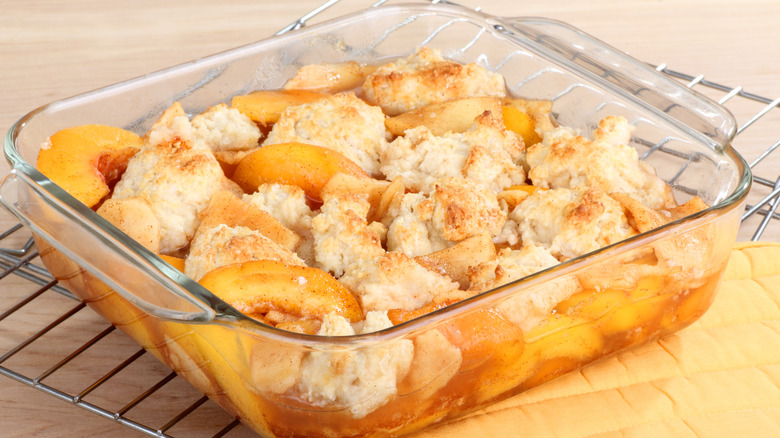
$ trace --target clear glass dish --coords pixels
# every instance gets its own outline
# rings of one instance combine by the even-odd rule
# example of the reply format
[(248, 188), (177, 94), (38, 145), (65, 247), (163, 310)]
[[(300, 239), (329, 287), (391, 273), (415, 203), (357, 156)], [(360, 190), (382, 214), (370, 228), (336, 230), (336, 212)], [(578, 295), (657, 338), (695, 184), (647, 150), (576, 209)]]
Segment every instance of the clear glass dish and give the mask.
[[(175, 371), (263, 436), (355, 436), (404, 434), (465, 413), (517, 393), (614, 352), (673, 333), (696, 320), (709, 308), (736, 235), (751, 179), (749, 168), (730, 145), (737, 124), (725, 109), (599, 41), (562, 23), (540, 18), (502, 18), (448, 5), (404, 5), (371, 9), (44, 106), (21, 118), (6, 136), (5, 153), (13, 168), (0, 187), (0, 202), (34, 232), (45, 265), (64, 285)], [(434, 46), (455, 61), (476, 62), (505, 76), (510, 91), (517, 96), (554, 101), (553, 112), (559, 124), (593, 129), (606, 115), (623, 115), (636, 127), (631, 146), (671, 185), (680, 204), (696, 194), (710, 206), (706, 210), (402, 324), (375, 333), (340, 337), (309, 336), (278, 330), (249, 319), (133, 241), (34, 169), (40, 145), (56, 130), (80, 124), (99, 123), (144, 133), (164, 110), (177, 100), (190, 115), (255, 89), (277, 89), (303, 64), (352, 60), (371, 64), (409, 54), (422, 45)], [(567, 281), (579, 281), (584, 290), (561, 303), (538, 325), (523, 328), (518, 320), (546, 290)], [(303, 378), (341, 383), (315, 397), (300, 392)], [(390, 365), (379, 358), (397, 358)]]

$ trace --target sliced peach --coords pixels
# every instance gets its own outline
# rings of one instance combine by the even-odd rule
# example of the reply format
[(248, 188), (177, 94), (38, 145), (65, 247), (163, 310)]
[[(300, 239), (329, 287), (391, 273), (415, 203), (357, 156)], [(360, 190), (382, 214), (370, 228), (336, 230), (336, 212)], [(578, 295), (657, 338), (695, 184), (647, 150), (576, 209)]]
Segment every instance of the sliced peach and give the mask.
[(283, 89), (288, 90), (303, 90), (327, 92), (332, 93), (350, 90), (359, 87), (364, 81), (366, 76), (375, 70), (376, 67), (362, 65), (354, 61), (350, 61), (339, 63), (331, 63), (309, 64), (302, 67), (297, 71), (295, 75), (284, 84)]
[(300, 243), (301, 239), (299, 235), (287, 228), (273, 216), (260, 208), (239, 199), (236, 195), (228, 191), (223, 191), (215, 194), (211, 199), (208, 205), (200, 215), (201, 222), (199, 227), (205, 229), (224, 224), (230, 227), (241, 226), (257, 231), (287, 249), (294, 251)]
[(559, 357), (555, 358), (544, 360), (530, 377), (523, 381), (523, 388), (529, 389), (532, 388), (575, 369), (581, 365), (581, 362), (575, 359), (567, 357)]
[(395, 135), (403, 135), (406, 130), (419, 126), (424, 126), (437, 136), (443, 135), (447, 132), (464, 132), (472, 126), (476, 118), (487, 111), (493, 112), (497, 115), (501, 109), (501, 104), (499, 98), (489, 97), (471, 97), (430, 104), (385, 120), (385, 125), (389, 132)]
[(159, 252), (160, 242), (160, 223), (148, 202), (141, 198), (127, 198), (125, 199), (108, 199), (97, 208), (97, 213), (146, 248), (155, 253)]
[(543, 134), (550, 131), (557, 126), (553, 118), (552, 113), (553, 102), (550, 100), (539, 100), (509, 97), (507, 97), (502, 100), (505, 126), (509, 129), (521, 135), (527, 147), (542, 141)]
[(158, 254), (159, 257), (167, 262), (172, 266), (183, 273), (185, 268), (185, 259), (179, 257), (161, 254)]
[(568, 299), (561, 302), (555, 307), (556, 313), (563, 314), (571, 316), (576, 315), (586, 318), (588, 320), (595, 320), (600, 318), (628, 303), (629, 297), (627, 291), (616, 289), (606, 289), (602, 291), (597, 291), (592, 289), (588, 289), (571, 295)]
[(522, 202), (529, 196), (539, 190), (546, 190), (545, 188), (527, 184), (515, 185), (506, 188), (497, 195), (498, 199), (506, 203), (510, 211)]
[(543, 187), (526, 184), (520, 184), (518, 185), (514, 185), (507, 188), (504, 190), (511, 191), (520, 191), (531, 195), (541, 190), (549, 190)]
[(38, 170), (77, 199), (91, 208), (110, 193), (110, 185), (118, 179), (124, 171), (130, 158), (139, 150), (142, 144), (141, 137), (127, 130), (104, 125), (93, 124), (67, 128), (57, 132), (50, 137), (48, 144), (41, 149), (37, 161)]
[(603, 341), (601, 335), (592, 322), (587, 319), (578, 316), (558, 315), (552, 315), (549, 319), (539, 326), (530, 330), (525, 334), (529, 350), (537, 352), (541, 360), (566, 357), (578, 361), (586, 361), (596, 357), (603, 347)]
[(467, 238), (448, 248), (428, 254), (415, 257), (416, 261), (428, 269), (446, 276), (459, 283), (462, 289), (467, 289), (469, 284), (468, 275), (469, 268), (496, 258), (496, 249), (489, 234), (483, 233)]
[(461, 382), (474, 387), (472, 396), (479, 402), (490, 400), (514, 387), (518, 380), (516, 370), (524, 354), (526, 346), (522, 329), (510, 321), (501, 313), (494, 308), (489, 308), (470, 312), (437, 328), (462, 354), (462, 361), (459, 373)]
[(322, 318), (325, 314), (333, 312), (355, 322), (362, 319), (362, 310), (353, 295), (329, 274), (316, 268), (286, 265), (277, 261), (261, 260), (223, 266), (211, 271), (201, 278), (199, 283), (236, 308), (246, 314), (264, 314), (271, 310), (276, 310), (303, 318)]
[(503, 106), (502, 111), (505, 127), (509, 130), (519, 134), (523, 139), (526, 146), (529, 146), (538, 143), (542, 141), (541, 137), (535, 132), (535, 120), (528, 114), (513, 106)]
[(651, 276), (640, 279), (637, 285), (629, 294), (628, 301), (618, 308), (605, 322), (602, 329), (605, 334), (609, 334), (632, 331), (643, 326), (648, 326), (658, 319), (665, 308), (664, 302), (668, 298), (663, 294), (664, 278), (659, 276)]
[(408, 374), (398, 383), (398, 394), (403, 395), (417, 393), (422, 400), (426, 400), (437, 391), (445, 386), (457, 373), (461, 366), (462, 358), (460, 350), (452, 344), (437, 329), (430, 329), (416, 336), (414, 340), (414, 357)]
[(470, 370), (491, 359), (505, 362), (504, 357), (508, 356), (514, 359), (519, 358), (524, 348), (523, 333), (519, 326), (515, 325), (494, 308), (488, 308), (465, 314), (439, 327), (439, 331), (454, 345), (460, 349), (463, 357), (461, 372)]
[(387, 311), (388, 318), (395, 325), (408, 321), (432, 312), (438, 310), (458, 301), (454, 300), (452, 301), (446, 301), (432, 302), (413, 310), (399, 309), (391, 309)]
[[(265, 427), (265, 423), (261, 426), (252, 413), (262, 409), (256, 393), (247, 387), (247, 372), (237, 364), (243, 364), (251, 355), (252, 340), (249, 336), (237, 334), (234, 328), (211, 324), (184, 325), (184, 327), (190, 327), (193, 333), (188, 342), (180, 344), (192, 358), (203, 358), (202, 366), (207, 375), (214, 380), (217, 390), (207, 394), (224, 409), (231, 414), (244, 419), (254, 428)], [(166, 326), (162, 330), (172, 333), (171, 326), (182, 326), (182, 323), (171, 323), (165, 322)]]
[(455, 290), (446, 291), (436, 294), (431, 302), (415, 309), (409, 310), (397, 308), (387, 310), (388, 319), (395, 325), (408, 321), (440, 309), (468, 298), (474, 296), (472, 292), (463, 291), (455, 289)]
[(374, 221), (381, 221), (390, 209), (393, 204), (397, 202), (400, 203), (406, 191), (406, 186), (401, 176), (398, 176), (384, 189), (375, 208), (372, 203), (372, 210), (369, 214), (369, 220)]
[(693, 214), (703, 210), (709, 207), (702, 199), (697, 196), (695, 196), (685, 203), (669, 210), (672, 220), (676, 220)]
[(324, 97), (325, 95), (317, 92), (302, 90), (258, 90), (245, 95), (234, 96), (231, 103), (232, 107), (237, 109), (255, 122), (264, 125), (268, 125), (276, 122), (287, 107), (296, 106), (313, 102)]
[(317, 319), (299, 319), (292, 321), (287, 321), (276, 324), (276, 328), (293, 332), (313, 335), (317, 333), (321, 327), (322, 322)]
[(263, 146), (246, 157), (239, 163), (233, 175), (233, 179), (247, 192), (254, 192), (262, 183), (278, 183), (297, 186), (303, 189), (307, 196), (316, 201), (322, 201), (321, 193), (323, 188), (335, 174), (342, 173), (363, 178), (369, 178), (368, 174), (355, 163), (339, 153), (323, 147), (293, 142)]
[(697, 288), (689, 290), (687, 294), (678, 294), (679, 306), (675, 311), (665, 314), (661, 323), (664, 330), (677, 329), (683, 325), (687, 325), (693, 322), (702, 316), (710, 307), (714, 299), (718, 281), (718, 276), (712, 276), (704, 284)]
[(526, 347), (522, 357), (517, 362), (516, 371), (516, 383), (522, 382), (523, 389), (528, 389), (554, 377), (595, 359), (601, 354), (604, 347), (604, 341), (595, 324), (586, 319), (578, 316), (560, 315), (551, 315), (546, 321), (526, 333)]

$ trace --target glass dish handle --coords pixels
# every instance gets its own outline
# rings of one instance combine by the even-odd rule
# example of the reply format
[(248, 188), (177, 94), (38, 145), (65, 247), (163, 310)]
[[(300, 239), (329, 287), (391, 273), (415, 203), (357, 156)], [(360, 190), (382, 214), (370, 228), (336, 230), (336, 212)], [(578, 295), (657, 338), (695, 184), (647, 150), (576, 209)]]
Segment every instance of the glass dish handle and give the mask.
[[(214, 304), (216, 309), (221, 305), (227, 306), (212, 294), (168, 264), (150, 253), (139, 244), (126, 236), (74, 198), (72, 203), (61, 202), (56, 199), (68, 199), (69, 195), (52, 183), (36, 170), (31, 167), (22, 171), (14, 169), (0, 182), (0, 203), (23, 224), (69, 258), (142, 310), (156, 317), (172, 321), (202, 322), (220, 319), (225, 316), (214, 311), (207, 302)], [(91, 226), (83, 216), (95, 214), (96, 218), (92, 219), (104, 226), (105, 230)], [(117, 247), (130, 249), (127, 251), (115, 251)], [(46, 191), (57, 192), (55, 198)]]
[(640, 104), (666, 121), (699, 138), (719, 152), (729, 146), (736, 133), (736, 121), (731, 113), (721, 105), (662, 74), (648, 65), (609, 45), (565, 23), (545, 18), (529, 17), (511, 17), (499, 20), (493, 26), (498, 31), (532, 49), (540, 56), (546, 58), (579, 75), (585, 77), (630, 100)]

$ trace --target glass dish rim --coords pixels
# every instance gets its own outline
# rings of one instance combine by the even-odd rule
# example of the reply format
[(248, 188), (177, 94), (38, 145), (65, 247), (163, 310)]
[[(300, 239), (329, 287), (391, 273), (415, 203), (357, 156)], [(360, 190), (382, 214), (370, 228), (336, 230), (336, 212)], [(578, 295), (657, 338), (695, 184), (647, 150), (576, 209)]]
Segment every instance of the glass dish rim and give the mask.
[[(192, 61), (176, 65), (49, 103), (29, 112), (12, 125), (5, 137), (4, 152), (13, 169), (11, 173), (21, 173), (47, 196), (42, 200), (47, 203), (58, 202), (90, 224), (89, 232), (112, 237), (130, 248), (129, 256), (140, 259), (146, 268), (159, 270), (190, 295), (215, 312), (213, 318), (205, 321), (177, 320), (182, 323), (227, 325), (241, 328), (270, 337), (299, 342), (308, 345), (355, 343), (370, 341), (395, 339), (450, 318), (457, 318), (472, 309), (490, 305), (495, 301), (495, 296), (504, 297), (525, 293), (517, 289), (524, 285), (533, 286), (547, 281), (537, 281), (561, 271), (568, 272), (589, 266), (591, 260), (611, 257), (612, 252), (640, 247), (662, 234), (685, 231), (684, 226), (693, 228), (737, 206), (748, 194), (752, 180), (750, 168), (742, 157), (728, 143), (716, 152), (731, 159), (740, 172), (739, 181), (728, 196), (706, 209), (651, 230), (580, 256), (437, 310), (376, 332), (344, 336), (331, 336), (311, 335), (286, 331), (263, 323), (239, 312), (212, 293), (176, 270), (155, 254), (138, 249), (139, 245), (104, 220), (92, 210), (55, 185), (21, 157), (18, 151), (16, 140), (27, 122), (38, 114), (55, 105), (61, 105), (120, 87), (131, 87), (148, 78), (154, 78), (177, 72), (191, 65), (217, 60), (246, 48), (267, 44), (283, 44), (286, 38), (296, 40), (307, 34), (331, 27), (346, 26), (350, 20), (364, 18), (368, 13), (396, 9), (409, 13), (420, 11), (430, 12), (445, 11), (471, 21), (485, 28), (491, 28), (502, 22), (521, 17), (501, 17), (471, 10), (457, 5), (438, 4), (405, 4), (381, 6), (351, 13), (293, 31), (236, 47)], [(522, 17), (545, 20), (579, 31), (566, 23), (542, 17)], [(700, 99), (710, 101), (705, 96), (694, 95)], [(205, 302), (202, 295), (212, 298)], [(190, 284), (197, 285), (194, 292)], [(101, 220), (109, 226), (98, 224)], [(665, 77), (658, 71), (658, 78)], [(183, 277), (187, 282), (174, 277)], [(214, 302), (222, 303), (215, 307)]]

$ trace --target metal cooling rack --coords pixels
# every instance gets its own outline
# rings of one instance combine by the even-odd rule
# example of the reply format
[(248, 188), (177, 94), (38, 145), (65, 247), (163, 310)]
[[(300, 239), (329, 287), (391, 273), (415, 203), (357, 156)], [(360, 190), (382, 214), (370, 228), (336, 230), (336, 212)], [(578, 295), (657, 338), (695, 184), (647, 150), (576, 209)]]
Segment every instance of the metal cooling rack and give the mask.
[[(147, 435), (161, 437), (204, 435), (204, 431), (214, 437), (252, 436), (254, 434), (136, 345), (92, 312), (82, 312), (86, 307), (64, 288), (42, 267), (28, 230), (18, 224), (0, 234), (0, 364), (0, 374), (56, 398)], [(746, 158), (754, 172), (754, 182), (739, 234), (739, 240), (780, 240), (780, 216), (777, 212), (780, 202), (780, 176), (766, 177), (761, 175), (761, 167), (780, 145), (780, 134), (774, 132), (752, 135), (757, 131), (766, 131), (766, 124), (780, 120), (780, 98), (772, 99), (751, 93), (740, 87), (727, 86), (707, 80), (703, 75), (693, 76), (659, 65), (657, 70), (718, 101), (730, 109), (740, 123), (734, 143), (738, 151), (740, 144), (750, 144), (752, 150), (762, 150), (758, 156)], [(117, 362), (106, 364), (105, 373), (91, 377), (82, 375), (79, 361), (90, 361), (89, 355), (99, 355), (101, 350), (112, 350), (112, 357), (121, 357)], [(89, 334), (78, 349), (61, 351), (57, 347), (57, 332), (65, 332), (71, 346), (74, 325)], [(61, 301), (62, 315), (51, 320), (41, 321), (35, 310), (36, 302)], [(331, 0), (282, 29), (279, 34), (296, 29), (342, 0)], [(124, 376), (129, 373), (148, 376), (143, 382), (129, 381)], [(127, 400), (114, 400), (100, 394), (128, 393)], [(15, 338), (3, 334), (3, 324), (13, 325)], [(160, 395), (167, 397), (166, 407), (154, 402)], [(15, 321), (25, 321), (23, 332)], [(384, 4), (386, 0), (371, 5)]]

